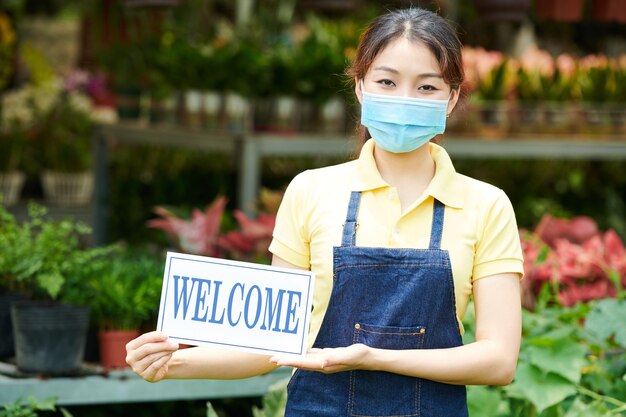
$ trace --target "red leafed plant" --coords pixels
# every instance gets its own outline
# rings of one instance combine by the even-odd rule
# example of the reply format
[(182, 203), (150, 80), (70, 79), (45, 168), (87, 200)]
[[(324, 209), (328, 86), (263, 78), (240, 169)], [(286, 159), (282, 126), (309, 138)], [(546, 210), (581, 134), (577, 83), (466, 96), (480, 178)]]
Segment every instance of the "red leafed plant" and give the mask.
[(181, 218), (177, 216), (171, 211), (161, 206), (154, 207), (154, 212), (162, 218), (152, 219), (147, 222), (147, 226), (153, 228), (160, 229), (166, 232), (176, 247), (183, 252), (198, 255), (216, 257), (220, 257), (220, 250), (218, 244), (218, 239), (220, 232), (223, 214), (227, 201), (226, 197), (220, 196), (215, 199), (205, 210), (204, 212), (198, 209), (193, 209), (191, 219), (187, 220)]
[(222, 233), (221, 228), (227, 199), (222, 196), (218, 197), (203, 212), (197, 209), (193, 210), (191, 219), (182, 219), (169, 210), (161, 206), (157, 206), (153, 211), (162, 218), (152, 219), (147, 222), (148, 227), (160, 229), (166, 232), (176, 247), (183, 252), (205, 256), (222, 257), (239, 260), (264, 263), (270, 263), (271, 257), (268, 248), (271, 241), (276, 218), (275, 213), (283, 193), (262, 189), (259, 201), (261, 213), (255, 218), (250, 218), (244, 212), (234, 209), (233, 214), (239, 228)]
[(626, 284), (626, 250), (622, 241), (614, 230), (600, 232), (595, 222), (590, 217), (580, 216), (568, 220), (555, 218), (545, 214), (534, 232), (521, 229), (520, 233), (525, 261), (525, 278), (522, 282), (523, 286), (523, 302), (526, 308), (532, 308), (539, 293), (546, 284), (551, 285), (562, 305), (571, 306), (577, 303), (615, 296)]
[(255, 219), (250, 218), (241, 211), (235, 210), (233, 214), (239, 225), (239, 230), (231, 231), (219, 237), (218, 242), (219, 247), (225, 250), (232, 258), (256, 262), (264, 262), (269, 260), (268, 248), (271, 241), (276, 219), (276, 215), (262, 213)]

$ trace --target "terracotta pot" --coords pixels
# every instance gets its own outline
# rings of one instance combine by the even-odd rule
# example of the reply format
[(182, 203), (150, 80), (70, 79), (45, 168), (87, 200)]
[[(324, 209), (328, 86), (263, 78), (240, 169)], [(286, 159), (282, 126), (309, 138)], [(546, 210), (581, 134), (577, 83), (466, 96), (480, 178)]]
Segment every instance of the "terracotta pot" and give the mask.
[(623, 0), (594, 0), (592, 7), (592, 17), (597, 20), (606, 21), (613, 21), (621, 23), (626, 23), (626, 2)]
[(99, 331), (98, 336), (100, 351), (100, 362), (103, 367), (108, 369), (123, 368), (128, 367), (126, 360), (126, 351), (125, 347), (128, 342), (140, 335), (139, 330), (111, 330), (107, 331)]
[(474, 5), (481, 18), (487, 21), (521, 21), (526, 18), (530, 5), (530, 0), (473, 0)]
[(572, 22), (579, 21), (582, 19), (584, 0), (542, 0), (535, 2), (535, 13), (538, 18)]

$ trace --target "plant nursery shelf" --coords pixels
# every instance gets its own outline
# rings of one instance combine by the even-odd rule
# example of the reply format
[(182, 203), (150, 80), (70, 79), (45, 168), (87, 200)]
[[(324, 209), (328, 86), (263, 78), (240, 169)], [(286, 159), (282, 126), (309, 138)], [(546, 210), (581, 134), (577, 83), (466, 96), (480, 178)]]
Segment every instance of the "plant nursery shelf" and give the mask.
[(158, 383), (147, 383), (129, 370), (116, 370), (103, 374), (96, 370), (86, 371), (84, 376), (47, 378), (27, 377), (18, 378), (9, 376), (14, 370), (12, 365), (5, 363), (0, 364), (0, 389), (0, 404), (11, 403), (20, 398), (25, 399), (32, 395), (39, 399), (55, 397), (58, 405), (77, 405), (186, 400), (263, 396), (270, 386), (279, 380), (290, 377), (290, 369), (282, 368), (265, 375), (241, 380), (165, 380)]
[[(249, 133), (234, 134), (226, 131), (187, 129), (175, 126), (146, 126), (138, 124), (120, 123), (99, 126), (95, 131), (96, 167), (96, 197), (94, 211), (95, 226), (94, 231), (95, 242), (104, 242), (106, 193), (108, 172), (107, 159), (110, 144), (118, 143), (139, 144), (149, 144), (157, 146), (172, 146), (209, 152), (226, 154), (233, 158), (238, 168), (238, 197), (239, 207), (249, 214), (256, 200), (261, 183), (263, 158), (274, 156), (316, 156), (349, 157), (355, 154), (356, 140), (342, 135), (309, 134)], [(626, 141), (624, 137), (612, 135), (591, 137), (575, 136), (567, 138), (556, 136), (531, 135), (511, 137), (492, 138), (444, 136), (442, 142), (453, 158), (516, 159), (563, 159), (618, 160), (626, 159)]]

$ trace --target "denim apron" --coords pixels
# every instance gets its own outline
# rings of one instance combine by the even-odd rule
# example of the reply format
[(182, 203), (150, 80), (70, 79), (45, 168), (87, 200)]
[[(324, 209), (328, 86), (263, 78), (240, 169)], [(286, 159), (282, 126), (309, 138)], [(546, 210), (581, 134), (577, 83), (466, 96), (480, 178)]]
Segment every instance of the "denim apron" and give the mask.
[[(445, 206), (435, 199), (429, 249), (372, 248), (355, 246), (361, 192), (352, 192), (340, 247), (333, 247), (334, 279), (329, 305), (314, 346), (318, 348), (343, 347), (358, 343), (380, 349), (427, 349), (455, 347), (462, 344), (456, 313), (453, 278), (448, 252), (440, 248)], [(289, 384), (285, 417), (391, 416), (454, 417), (468, 417), (465, 386), (447, 384), (380, 371), (348, 371), (331, 374), (297, 369)]]

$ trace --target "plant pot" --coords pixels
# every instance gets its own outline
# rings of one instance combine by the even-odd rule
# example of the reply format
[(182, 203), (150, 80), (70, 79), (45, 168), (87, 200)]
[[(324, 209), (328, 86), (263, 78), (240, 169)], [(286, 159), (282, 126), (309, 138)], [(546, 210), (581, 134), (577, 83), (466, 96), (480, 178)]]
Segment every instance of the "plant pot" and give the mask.
[(338, 133), (342, 132), (345, 121), (346, 114), (345, 113), (345, 105), (343, 100), (339, 97), (332, 97), (323, 104), (320, 111), (321, 127), (324, 132), (333, 133)]
[(623, 0), (594, 0), (592, 4), (592, 15), (593, 19), (603, 21), (613, 21), (621, 23), (626, 23), (626, 2)]
[(63, 206), (82, 206), (89, 203), (93, 194), (94, 180), (93, 173), (89, 172), (67, 173), (51, 171), (44, 171), (41, 177), (42, 185), (45, 199), (52, 205)]
[(14, 345), (13, 328), (11, 318), (11, 307), (14, 302), (24, 300), (21, 296), (14, 294), (2, 294), (0, 297), (0, 358), (9, 357), (14, 356)]
[(184, 102), (185, 114), (186, 116), (184, 126), (192, 128), (196, 128), (200, 127), (202, 120), (202, 92), (198, 90), (189, 90), (184, 93)]
[(517, 119), (518, 127), (522, 130), (540, 130), (543, 123), (543, 109), (540, 103), (525, 103), (517, 106), (516, 119)]
[(282, 95), (274, 98), (273, 107), (273, 112), (271, 124), (271, 130), (278, 132), (282, 132), (295, 133), (298, 129), (298, 113), (300, 106), (296, 97), (289, 95)]
[(234, 92), (230, 92), (225, 95), (224, 102), (224, 108), (228, 129), (230, 131), (234, 133), (240, 133), (252, 131), (252, 126), (253, 116), (251, 110), (251, 104), (248, 98)]
[(125, 347), (128, 342), (139, 336), (140, 332), (137, 330), (110, 330), (98, 332), (98, 337), (100, 352), (100, 362), (103, 367), (108, 369), (123, 368), (128, 367), (125, 359), (126, 357), (126, 352)]
[(223, 111), (223, 97), (218, 91), (202, 91), (202, 101), (203, 119), (202, 124), (204, 128), (214, 129), (219, 127)]
[(567, 126), (571, 124), (572, 120), (572, 115), (573, 111), (567, 103), (555, 102), (547, 102), (544, 107), (544, 117), (545, 121), (548, 126), (561, 127)]
[(117, 113), (120, 120), (136, 120), (140, 118), (141, 114), (142, 90), (137, 87), (117, 87), (115, 91), (115, 98)]
[(523, 21), (527, 16), (528, 10), (530, 6), (530, 0), (473, 0), (474, 5), (481, 18), (487, 21)]
[(559, 21), (563, 21), (572, 22), (581, 21), (583, 12), (584, 0), (541, 0), (535, 2), (535, 13), (538, 18), (545, 19), (549, 19)]
[(16, 204), (19, 200), (24, 182), (26, 177), (25, 177), (24, 173), (17, 171), (0, 173), (0, 204), (8, 207)]
[(78, 372), (83, 361), (86, 338), (89, 321), (89, 307), (40, 302), (17, 302), (12, 304), (11, 315), (14, 332), (17, 368), (24, 372), (50, 374), (69, 374)]

